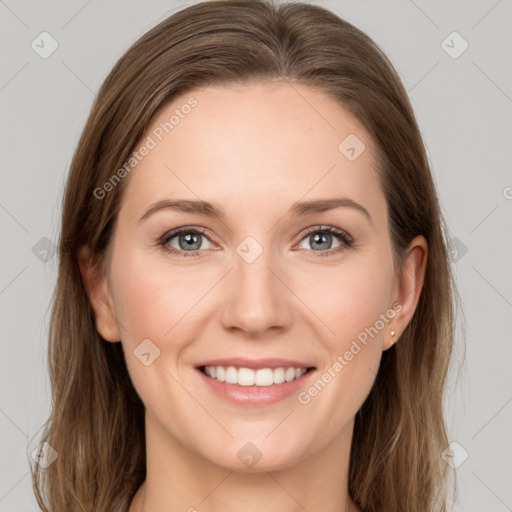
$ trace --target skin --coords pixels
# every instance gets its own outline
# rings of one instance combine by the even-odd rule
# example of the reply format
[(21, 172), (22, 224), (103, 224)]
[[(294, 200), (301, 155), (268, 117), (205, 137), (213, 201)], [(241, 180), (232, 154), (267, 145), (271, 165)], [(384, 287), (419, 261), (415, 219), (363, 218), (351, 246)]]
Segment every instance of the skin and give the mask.
[[(132, 380), (146, 408), (147, 477), (132, 503), (129, 511), (276, 511), (319, 510), (333, 512), (357, 510), (347, 492), (349, 455), (355, 415), (372, 387), (383, 351), (387, 350), (409, 324), (417, 304), (425, 271), (427, 244), (420, 235), (411, 242), (401, 277), (394, 272), (386, 202), (377, 178), (373, 141), (357, 120), (321, 91), (284, 82), (205, 87), (176, 99), (156, 114), (147, 135), (193, 95), (199, 104), (136, 167), (129, 178), (105, 266), (93, 266), (97, 259), (84, 246), (80, 253), (81, 268), (95, 313), (98, 332), (108, 342), (122, 342)], [(308, 404), (300, 404), (296, 395), (269, 406), (248, 408), (230, 404), (209, 390), (193, 367), (203, 360), (225, 357), (281, 357), (310, 362), (321, 376), (365, 329), (372, 325), (398, 301), (401, 309)], [(167, 231), (183, 226), (207, 229), (195, 257), (182, 257), (165, 252), (157, 242)], [(222, 205), (227, 214), (223, 220), (164, 208), (139, 222), (154, 201), (173, 198), (210, 201)], [(349, 198), (366, 208), (372, 221), (355, 208), (343, 207), (296, 218), (286, 212), (294, 202), (341, 196)], [(333, 235), (315, 252), (313, 236), (306, 231), (318, 225), (342, 228), (354, 238), (354, 245), (333, 253), (343, 242)], [(337, 147), (350, 134), (355, 134), (367, 147), (355, 161), (349, 161)], [(250, 264), (235, 251), (247, 236), (255, 237), (264, 252)], [(147, 337), (162, 351), (148, 367), (135, 357), (134, 350)], [(261, 458), (253, 467), (245, 467), (236, 454), (249, 441), (261, 451)], [(176, 237), (167, 243), (185, 252), (188, 248)]]

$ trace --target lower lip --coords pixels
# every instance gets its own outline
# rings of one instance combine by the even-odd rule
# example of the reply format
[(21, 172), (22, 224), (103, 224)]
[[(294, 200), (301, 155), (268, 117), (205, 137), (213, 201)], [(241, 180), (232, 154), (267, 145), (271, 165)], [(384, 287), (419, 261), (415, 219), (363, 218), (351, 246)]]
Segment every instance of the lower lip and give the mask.
[(232, 403), (244, 406), (262, 406), (278, 402), (293, 395), (297, 395), (305, 385), (309, 383), (311, 375), (315, 373), (315, 370), (310, 370), (298, 379), (292, 381), (279, 384), (274, 384), (270, 386), (241, 386), (237, 384), (230, 384), (225, 382), (221, 382), (204, 374), (198, 367), (196, 370), (200, 376), (213, 392)]

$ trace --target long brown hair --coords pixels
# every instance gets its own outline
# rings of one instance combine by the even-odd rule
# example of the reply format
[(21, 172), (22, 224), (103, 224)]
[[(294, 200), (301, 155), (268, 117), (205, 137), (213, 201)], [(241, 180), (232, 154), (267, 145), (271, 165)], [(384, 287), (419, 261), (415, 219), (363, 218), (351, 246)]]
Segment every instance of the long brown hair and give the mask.
[(447, 484), (449, 468), (440, 457), (448, 442), (443, 411), (443, 398), (454, 335), (455, 290), (447, 250), (446, 230), (420, 131), (403, 85), (389, 60), (369, 37), (325, 8), (303, 3), (275, 3), (262, 0), (230, 0), (199, 3), (175, 13), (146, 33), (121, 57), (100, 88), (72, 160), (63, 203), (58, 282), (55, 289), (49, 335), (49, 364), (52, 392), (52, 409), (42, 437), (60, 456), (46, 469), (34, 464), (32, 471), (34, 489), (39, 504), (44, 511), (125, 511), (145, 477), (144, 407), (130, 380), (120, 343), (107, 343), (96, 331), (94, 314), (81, 278), (77, 254), (79, 247), (86, 245), (100, 258), (105, 255), (129, 176), (123, 179), (100, 199), (96, 193), (128, 160), (157, 109), (180, 94), (205, 85), (278, 79), (318, 88), (354, 115), (372, 136), (378, 148), (379, 179), (387, 201), (394, 258), (399, 264), (410, 241), (417, 235), (425, 236), (429, 249), (424, 285), (415, 314), (396, 345), (384, 352), (374, 386), (356, 416), (349, 471), (349, 493), (356, 504), (365, 511), (424, 512), (447, 511)]

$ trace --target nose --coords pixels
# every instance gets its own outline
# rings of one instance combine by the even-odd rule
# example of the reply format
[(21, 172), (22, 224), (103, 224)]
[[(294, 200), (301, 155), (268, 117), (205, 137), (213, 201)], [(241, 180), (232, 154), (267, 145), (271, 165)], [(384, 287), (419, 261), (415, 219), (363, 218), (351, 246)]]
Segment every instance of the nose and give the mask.
[(239, 330), (251, 336), (263, 335), (266, 331), (285, 330), (290, 326), (292, 318), (293, 294), (286, 285), (286, 271), (275, 258), (271, 258), (270, 251), (264, 251), (255, 261), (249, 262), (236, 253), (234, 267), (229, 274), (229, 280), (225, 290), (226, 295), (221, 316), (224, 328), (228, 330)]

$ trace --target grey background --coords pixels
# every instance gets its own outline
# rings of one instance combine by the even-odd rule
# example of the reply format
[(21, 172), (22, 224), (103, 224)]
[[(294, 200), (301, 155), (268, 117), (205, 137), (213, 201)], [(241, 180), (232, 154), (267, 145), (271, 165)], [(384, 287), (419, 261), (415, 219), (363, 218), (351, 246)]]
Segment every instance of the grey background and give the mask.
[[(512, 84), (510, 50), (512, 46), (512, 4), (511, 0), (459, 1), (327, 1), (313, 2), (331, 9), (370, 35), (390, 57), (409, 92), (425, 141), (453, 241), (453, 264), (458, 278), (467, 323), (465, 361), (463, 331), (459, 329), (446, 406), (451, 441), (459, 443), (453, 450), (452, 464), (458, 465), (460, 498), (453, 511), (512, 511), (512, 444), (511, 327), (512, 287), (511, 186)], [(37, 511), (32, 492), (27, 460), (49, 411), (49, 388), (46, 366), (46, 341), (51, 293), (56, 277), (57, 262), (46, 239), (57, 242), (62, 189), (73, 152), (95, 94), (112, 65), (137, 38), (169, 14), (193, 2), (153, 1), (54, 1), (0, 0), (0, 35), (2, 52), (0, 82), (1, 177), (0, 220), (2, 232), (0, 290), (2, 333), (0, 365), (0, 512)], [(58, 42), (58, 49), (44, 60), (30, 45), (45, 30)], [(459, 52), (464, 41), (448, 36), (456, 30), (470, 46), (456, 59), (444, 51)]]

